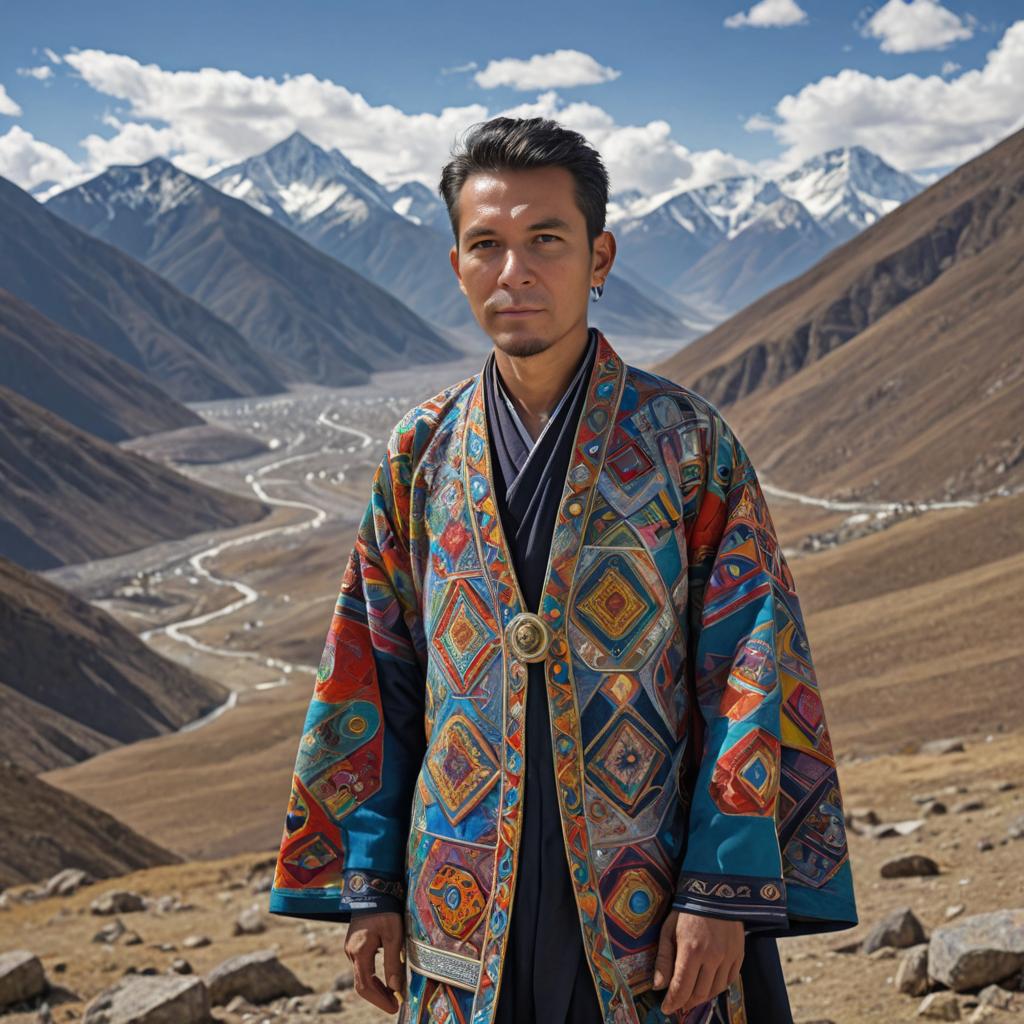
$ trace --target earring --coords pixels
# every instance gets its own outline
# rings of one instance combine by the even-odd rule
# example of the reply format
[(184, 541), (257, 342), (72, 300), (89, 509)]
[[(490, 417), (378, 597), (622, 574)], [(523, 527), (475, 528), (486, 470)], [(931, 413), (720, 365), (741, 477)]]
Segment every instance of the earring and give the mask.
[(594, 300), (595, 301), (599, 300), (603, 292), (604, 285), (603, 284), (593, 285), (591, 287), (591, 294)]

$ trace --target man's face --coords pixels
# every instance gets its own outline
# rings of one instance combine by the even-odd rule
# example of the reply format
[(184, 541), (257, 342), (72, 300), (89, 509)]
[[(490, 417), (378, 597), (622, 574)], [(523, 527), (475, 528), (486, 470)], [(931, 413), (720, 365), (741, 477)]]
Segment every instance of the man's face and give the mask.
[[(451, 263), (478, 322), (499, 349), (512, 356), (527, 356), (544, 350), (586, 322), (589, 288), (593, 280), (603, 280), (614, 256), (614, 239), (605, 231), (595, 241), (593, 254), (588, 250), (585, 218), (575, 202), (573, 175), (563, 167), (554, 166), (525, 170), (475, 173), (466, 178), (458, 198), (459, 245), (450, 250)], [(522, 306), (532, 312), (508, 312)]]

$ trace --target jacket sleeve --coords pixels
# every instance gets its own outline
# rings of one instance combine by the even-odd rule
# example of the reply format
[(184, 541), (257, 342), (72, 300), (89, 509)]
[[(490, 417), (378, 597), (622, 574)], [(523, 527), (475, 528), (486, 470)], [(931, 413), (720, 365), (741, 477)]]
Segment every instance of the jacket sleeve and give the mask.
[(672, 906), (686, 912), (745, 921), (746, 930), (782, 935), (841, 929), (857, 924), (838, 778), (799, 600), (759, 482), (746, 450), (719, 412), (712, 408), (708, 431), (706, 486), (688, 537), (687, 656), (690, 691), (693, 780), (686, 847)]
[(301, 735), (269, 905), (272, 914), (348, 922), (354, 910), (404, 910), (405, 856), (413, 790), (425, 748), (422, 628), (410, 568), (407, 520), (409, 507), (406, 463), (390, 447), (374, 476), (370, 497), (346, 566)]

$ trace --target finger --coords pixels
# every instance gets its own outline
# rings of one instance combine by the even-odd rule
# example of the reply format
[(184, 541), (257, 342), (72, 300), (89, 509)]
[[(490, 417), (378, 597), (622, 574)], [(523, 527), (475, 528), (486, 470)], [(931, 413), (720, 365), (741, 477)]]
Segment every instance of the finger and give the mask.
[(730, 967), (730, 962), (723, 962), (714, 973), (713, 978), (706, 994), (702, 998), (699, 994), (694, 996), (694, 1003), (697, 1004), (718, 997), (728, 986), (728, 982)]
[(741, 977), (742, 958), (741, 956), (740, 958), (734, 961), (728, 977), (727, 987), (732, 985)]
[(674, 933), (663, 931), (660, 937), (654, 967), (653, 988), (658, 989), (666, 987), (673, 972), (675, 959), (675, 940)]
[(662, 1006), (663, 1012), (671, 1012), (682, 1007), (691, 994), (701, 965), (700, 957), (697, 951), (691, 948), (685, 950), (677, 944), (676, 961), (674, 971)]
[(716, 960), (706, 960), (702, 963), (687, 1005), (694, 1006), (707, 1002), (714, 995), (713, 983), (719, 964)]
[(383, 960), (384, 974), (388, 987), (394, 992), (404, 992), (405, 973), (400, 954), (403, 943), (401, 935), (392, 936), (384, 939), (384, 955)]

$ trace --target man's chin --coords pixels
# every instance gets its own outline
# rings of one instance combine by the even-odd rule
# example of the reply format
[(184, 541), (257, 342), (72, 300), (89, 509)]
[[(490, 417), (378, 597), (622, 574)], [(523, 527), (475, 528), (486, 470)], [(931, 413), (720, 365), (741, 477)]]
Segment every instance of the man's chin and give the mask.
[(490, 335), (496, 347), (508, 356), (520, 358), (537, 354), (544, 351), (550, 347), (552, 343), (551, 339), (511, 329), (499, 330)]

